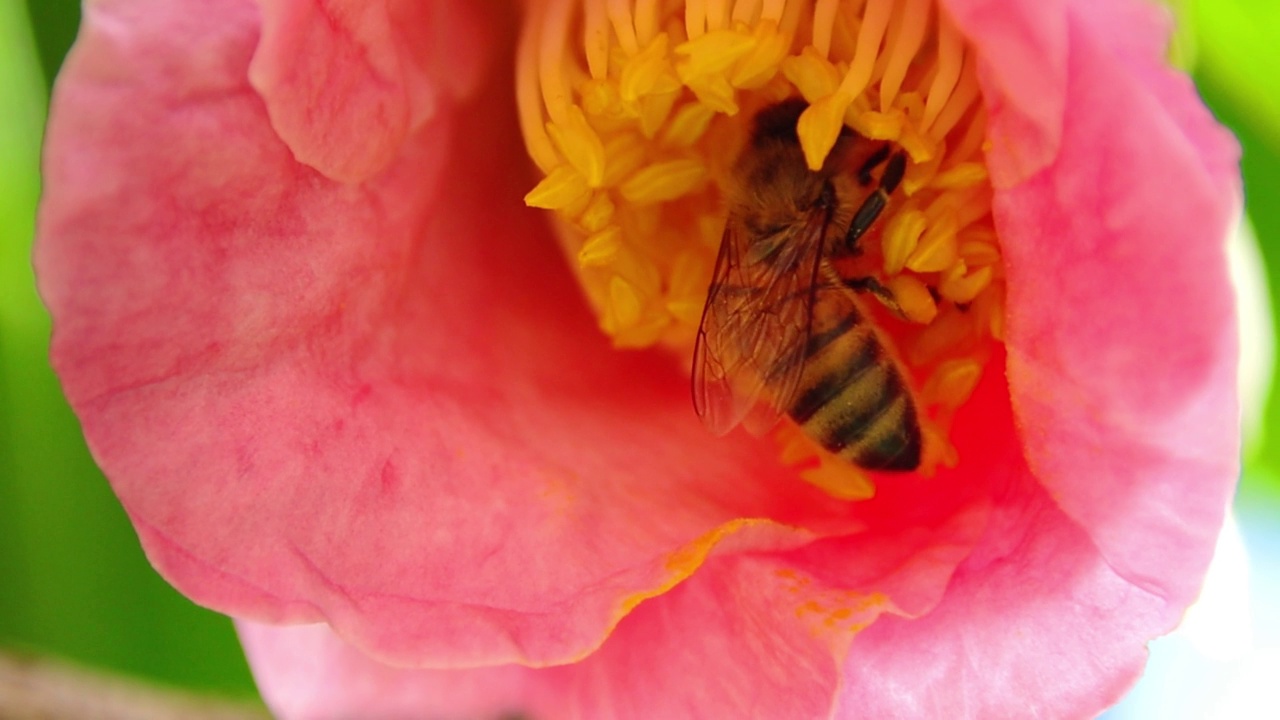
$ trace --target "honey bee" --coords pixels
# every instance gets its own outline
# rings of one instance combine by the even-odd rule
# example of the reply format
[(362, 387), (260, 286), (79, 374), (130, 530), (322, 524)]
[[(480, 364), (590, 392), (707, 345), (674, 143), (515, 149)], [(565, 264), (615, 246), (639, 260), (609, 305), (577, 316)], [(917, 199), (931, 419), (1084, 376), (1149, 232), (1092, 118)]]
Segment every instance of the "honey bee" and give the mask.
[(784, 412), (825, 449), (865, 469), (911, 471), (921, 464), (922, 436), (914, 398), (902, 372), (862, 310), (857, 292), (870, 292), (891, 309), (898, 308), (891, 293), (871, 277), (845, 278), (837, 271), (834, 260), (859, 255), (858, 240), (872, 227), (903, 178), (906, 156), (845, 129), (819, 172), (808, 169), (795, 128), (806, 102), (795, 98), (763, 109), (755, 117), (752, 134), (733, 167), (736, 186), (728, 189), (728, 217), (696, 340), (692, 372), (693, 401), (697, 413), (709, 430), (722, 435), (741, 422), (754, 431), (768, 429)]

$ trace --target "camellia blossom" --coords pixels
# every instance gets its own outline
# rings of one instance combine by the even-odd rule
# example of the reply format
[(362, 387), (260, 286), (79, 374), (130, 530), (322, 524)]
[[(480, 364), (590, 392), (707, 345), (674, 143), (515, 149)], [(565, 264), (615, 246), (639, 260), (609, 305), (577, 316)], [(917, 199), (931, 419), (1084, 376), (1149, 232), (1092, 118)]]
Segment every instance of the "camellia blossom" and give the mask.
[[(92, 0), (53, 96), (35, 268), (55, 325), (52, 359), (89, 442), (159, 572), (195, 601), (236, 617), (264, 698), (281, 717), (478, 717), (512, 711), (534, 718), (1090, 717), (1115, 701), (1142, 671), (1146, 641), (1171, 629), (1197, 593), (1238, 471), (1237, 342), (1224, 245), (1240, 201), (1236, 146), (1164, 60), (1168, 16), (1140, 0), (653, 1), (531, 0), (518, 5), (412, 0)], [(872, 311), (886, 343), (900, 360), (925, 420), (925, 461), (918, 473), (867, 473), (826, 455), (788, 425), (767, 437), (709, 435), (689, 404), (689, 355), (723, 227), (722, 187), (757, 109), (790, 96), (807, 101), (796, 132), (809, 166), (818, 168), (843, 128), (905, 153), (903, 185), (864, 242), (865, 260), (898, 301), (900, 313)]]

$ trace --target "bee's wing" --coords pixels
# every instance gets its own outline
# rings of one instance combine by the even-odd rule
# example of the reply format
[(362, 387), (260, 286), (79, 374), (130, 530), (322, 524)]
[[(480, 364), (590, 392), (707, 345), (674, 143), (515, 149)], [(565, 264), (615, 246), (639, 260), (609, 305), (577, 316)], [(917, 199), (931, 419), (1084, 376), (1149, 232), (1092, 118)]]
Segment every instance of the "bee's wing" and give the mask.
[(784, 239), (770, 258), (752, 258), (749, 253), (752, 237), (733, 217), (727, 223), (696, 341), (692, 372), (692, 387), (695, 410), (709, 430), (722, 435), (747, 418), (752, 430), (767, 430), (790, 405), (797, 391), (805, 361), (829, 215), (828, 210), (817, 208), (808, 214), (789, 238)]

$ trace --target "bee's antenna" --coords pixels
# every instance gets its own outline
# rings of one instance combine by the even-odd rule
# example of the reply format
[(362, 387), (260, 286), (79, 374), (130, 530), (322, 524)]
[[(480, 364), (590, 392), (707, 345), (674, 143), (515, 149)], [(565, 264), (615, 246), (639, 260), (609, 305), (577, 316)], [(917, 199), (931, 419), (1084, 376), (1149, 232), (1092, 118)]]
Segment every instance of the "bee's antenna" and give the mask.
[[(887, 204), (890, 194), (896, 190), (904, 177), (906, 157), (904, 153), (898, 152), (890, 157), (877, 187), (866, 199), (855, 213), (848, 230), (845, 240), (846, 249), (851, 252), (855, 250), (859, 240), (878, 218)], [(865, 166), (859, 170), (860, 177), (865, 172), (869, 177), (869, 168)], [(877, 152), (871, 159), (875, 159), (883, 152), (887, 153), (887, 144), (885, 150)], [(868, 161), (872, 168), (880, 162), (872, 163)]]

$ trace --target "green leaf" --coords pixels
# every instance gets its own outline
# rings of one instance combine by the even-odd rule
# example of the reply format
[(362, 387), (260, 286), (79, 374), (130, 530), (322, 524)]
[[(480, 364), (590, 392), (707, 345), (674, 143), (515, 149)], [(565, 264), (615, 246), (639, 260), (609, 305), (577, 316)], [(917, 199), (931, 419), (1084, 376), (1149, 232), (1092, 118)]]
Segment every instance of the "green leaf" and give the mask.
[(1275, 46), (1280, 30), (1280, 4), (1272, 0), (1183, 0), (1189, 7), (1185, 13), (1194, 28), (1197, 53), (1197, 73), (1211, 80), (1239, 111), (1243, 120), (1274, 148), (1280, 149), (1280, 75), (1277, 71)]

